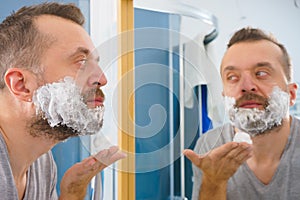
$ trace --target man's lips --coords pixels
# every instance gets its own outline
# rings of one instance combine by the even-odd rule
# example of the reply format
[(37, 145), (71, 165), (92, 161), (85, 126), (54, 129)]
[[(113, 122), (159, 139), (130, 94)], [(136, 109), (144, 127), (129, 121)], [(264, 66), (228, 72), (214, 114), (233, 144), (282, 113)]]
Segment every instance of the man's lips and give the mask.
[(264, 108), (263, 103), (258, 102), (254, 101), (245, 101), (247, 102), (243, 102), (238, 105), (239, 108), (251, 108), (249, 109), (254, 108), (259, 108), (263, 109)]
[(251, 93), (246, 93), (240, 98), (236, 100), (236, 106), (234, 107), (239, 108), (251, 109), (256, 108), (262, 110), (266, 108), (268, 104), (268, 99), (264, 97), (257, 94)]
[(89, 99), (85, 102), (89, 105), (92, 105), (97, 107), (98, 106), (103, 106), (104, 101), (104, 97), (98, 97), (90, 99)]

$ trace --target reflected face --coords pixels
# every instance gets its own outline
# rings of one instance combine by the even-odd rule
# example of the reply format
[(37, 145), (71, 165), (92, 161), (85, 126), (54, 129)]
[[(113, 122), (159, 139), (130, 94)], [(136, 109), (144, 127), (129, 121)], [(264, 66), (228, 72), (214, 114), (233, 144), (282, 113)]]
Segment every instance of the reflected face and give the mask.
[(239, 128), (249, 133), (253, 136), (271, 129), (280, 125), (283, 118), (288, 118), (288, 107), (290, 103), (290, 98), (291, 94), (290, 90), (292, 87), (287, 82), (281, 62), (281, 57), (282, 53), (279, 47), (269, 41), (261, 40), (262, 41), (248, 42), (242, 42), (235, 44), (228, 49), (223, 58), (221, 68), (221, 73), (224, 89), (223, 94), (225, 97), (226, 105), (228, 113), (233, 124)]
[(33, 136), (39, 136), (39, 132), (43, 131), (43, 135), (56, 140), (63, 140), (71, 136), (83, 134), (93, 134), (99, 131), (102, 125), (104, 94), (100, 88), (107, 83), (106, 77), (98, 65), (99, 57), (94, 51), (94, 47), (88, 34), (81, 26), (68, 20), (53, 16), (41, 16), (36, 21), (38, 29), (43, 33), (50, 37), (54, 41), (46, 51), (42, 59), (42, 80), (39, 80), (40, 86), (35, 93), (34, 102), (38, 112), (38, 116), (31, 119), (30, 124), (31, 124), (30, 131)]
[[(269, 98), (265, 98), (259, 95), (251, 93), (247, 93), (236, 101), (234, 98), (225, 96), (225, 106), (231, 122), (234, 126), (243, 131), (248, 133), (251, 137), (262, 134), (282, 125), (282, 120), (287, 116), (289, 105), (289, 94), (283, 91), (279, 87), (275, 87), (272, 92)], [(263, 109), (253, 108), (248, 108), (241, 106), (247, 101), (254, 101), (259, 102)]]
[[(261, 40), (262, 41), (250, 42), (242, 42), (235, 44), (228, 49), (223, 58), (221, 66), (221, 74), (224, 88), (224, 96), (234, 97), (236, 99), (240, 98), (244, 93), (249, 92), (268, 98), (274, 87), (277, 86), (286, 92), (288, 85), (281, 62), (281, 57), (282, 53), (279, 47), (269, 41)], [(240, 107), (249, 108), (254, 108), (263, 109), (261, 102), (250, 101), (245, 103)]]

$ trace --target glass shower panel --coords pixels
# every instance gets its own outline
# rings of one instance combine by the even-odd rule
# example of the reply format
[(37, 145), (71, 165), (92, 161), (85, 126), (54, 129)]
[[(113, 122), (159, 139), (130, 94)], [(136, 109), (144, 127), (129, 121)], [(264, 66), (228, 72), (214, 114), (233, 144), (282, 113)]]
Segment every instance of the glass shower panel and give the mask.
[[(207, 93), (201, 91), (208, 89), (200, 85), (209, 83), (203, 76), (219, 73), (213, 68), (211, 73), (204, 73), (199, 68), (199, 63), (198, 59), (209, 59), (205, 56), (205, 50), (204, 46), (213, 40), (217, 35), (217, 20), (212, 14), (204, 10), (195, 9), (191, 6), (186, 4), (181, 1), (150, 1), (136, 0), (135, 4), (137, 19), (138, 26), (134, 28), (142, 28), (145, 30), (160, 32), (160, 37), (155, 39), (155, 34), (150, 34), (144, 37), (147, 42), (151, 41), (160, 43), (160, 46), (151, 45), (151, 50), (144, 48), (136, 48), (136, 66), (140, 70), (136, 74), (136, 81), (144, 80), (143, 75), (147, 74), (148, 78), (152, 73), (157, 75), (149, 82), (148, 87), (140, 88), (136, 92), (137, 96), (136, 102), (143, 102), (136, 106), (136, 117), (138, 126), (142, 125), (145, 131), (152, 122), (145, 119), (159, 119), (166, 114), (164, 121), (164, 126), (158, 131), (148, 130), (148, 135), (144, 133), (143, 138), (137, 138), (140, 134), (138, 128), (136, 133), (137, 149), (141, 152), (137, 152), (136, 169), (143, 169), (144, 164), (152, 160), (152, 167), (146, 169), (149, 171), (139, 171), (136, 179), (137, 181), (136, 189), (137, 197), (148, 199), (184, 199), (191, 196), (191, 166), (182, 155), (182, 150), (186, 148), (190, 148), (202, 132), (203, 128), (202, 110), (203, 106), (202, 95)], [(145, 157), (139, 159), (139, 154), (145, 153), (148, 155), (160, 152), (164, 160), (163, 162), (159, 156), (157, 158), (153, 157), (149, 160)], [(164, 86), (160, 89), (153, 85), (153, 81), (160, 78), (158, 85)], [(146, 195), (146, 190), (158, 193), (158, 196)], [(146, 186), (139, 184), (139, 179), (143, 180), (148, 179)], [(139, 40), (135, 40), (135, 47), (144, 42)], [(211, 64), (212, 63), (202, 61), (201, 65)], [(154, 141), (156, 140), (165, 141), (163, 144)], [(187, 55), (194, 51), (194, 57)], [(169, 188), (169, 192), (165, 192), (165, 187)], [(147, 73), (139, 73), (144, 69)], [(138, 37), (137, 30), (134, 37)], [(170, 162), (162, 166), (165, 161)], [(186, 70), (191, 67), (194, 70)], [(164, 112), (158, 112), (161, 108)], [(167, 176), (169, 180), (162, 178)], [(203, 56), (197, 55), (202, 52)], [(163, 60), (158, 58), (164, 56)], [(143, 99), (147, 94), (147, 98)], [(145, 120), (141, 120), (144, 116)], [(164, 25), (161, 23), (165, 21)]]

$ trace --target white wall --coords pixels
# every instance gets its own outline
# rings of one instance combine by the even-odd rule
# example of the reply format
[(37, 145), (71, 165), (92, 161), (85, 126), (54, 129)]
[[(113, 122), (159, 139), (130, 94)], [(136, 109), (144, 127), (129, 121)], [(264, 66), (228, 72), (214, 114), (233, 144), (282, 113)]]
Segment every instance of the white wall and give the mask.
[(292, 59), (294, 67), (294, 77), (297, 82), (300, 82), (300, 9), (295, 6), (294, 0), (253, 0), (249, 1), (237, 0), (227, 0), (226, 2), (221, 0), (211, 0), (207, 1), (201, 0), (184, 0), (184, 1), (211, 12), (218, 18), (219, 28), (219, 34), (215, 41), (212, 43), (213, 53), (211, 55), (216, 66), (219, 66), (228, 41), (234, 31), (241, 27), (248, 26), (257, 27), (273, 33), (278, 40), (285, 45)]
[[(300, 0), (252, 0), (250, 1), (242, 0), (164, 0), (135, 0), (135, 5), (141, 7), (148, 7), (149, 9), (160, 10), (173, 10), (178, 9), (178, 5), (183, 5), (181, 4), (189, 5), (200, 10), (206, 10), (214, 14), (218, 19), (218, 24), (219, 36), (211, 43), (210, 48), (214, 52), (210, 54), (215, 64), (218, 68), (226, 47), (226, 45), (232, 34), (236, 30), (242, 27), (247, 26), (257, 27), (269, 32), (271, 32), (276, 36), (279, 41), (285, 45), (292, 59), (295, 71), (294, 76), (296, 81), (300, 82), (300, 4)], [(192, 32), (199, 27), (189, 26), (190, 30), (186, 30), (186, 32)]]
[[(99, 133), (93, 136), (92, 135), (91, 152), (94, 153), (100, 151), (101, 149), (108, 148), (112, 145), (118, 145), (118, 130), (115, 113), (118, 108), (117, 104), (113, 100), (113, 95), (117, 92), (118, 77), (117, 79), (118, 71), (118, 66), (116, 60), (117, 47), (113, 41), (116, 40), (117, 30), (117, 0), (90, 0), (90, 25), (91, 23), (90, 31), (93, 42), (100, 57), (100, 61), (99, 63), (101, 68), (104, 72), (108, 80), (107, 84), (103, 89), (105, 96), (105, 110), (103, 127)], [(118, 196), (117, 191), (117, 186), (116, 165), (113, 164), (105, 169), (103, 174), (104, 178), (103, 189), (100, 193), (103, 197), (103, 200), (110, 200), (117, 199)], [(95, 198), (100, 199), (99, 196)]]

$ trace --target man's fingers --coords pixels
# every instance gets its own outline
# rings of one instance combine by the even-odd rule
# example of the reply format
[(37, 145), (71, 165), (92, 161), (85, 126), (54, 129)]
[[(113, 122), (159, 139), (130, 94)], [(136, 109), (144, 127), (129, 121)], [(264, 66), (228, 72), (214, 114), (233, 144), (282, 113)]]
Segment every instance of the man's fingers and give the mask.
[(203, 155), (199, 155), (193, 151), (188, 149), (184, 150), (183, 154), (195, 165), (199, 167), (200, 167), (202, 161), (205, 157), (209, 155), (210, 159), (217, 161), (217, 160), (221, 160), (228, 159), (228, 161), (232, 161), (233, 160), (238, 163), (242, 163), (251, 156), (251, 145), (244, 143), (229, 142)]
[(117, 146), (111, 146), (108, 150), (109, 154), (113, 154), (119, 151), (119, 147)]
[(96, 154), (95, 153), (94, 157), (99, 160), (100, 159), (111, 155), (117, 152), (118, 150), (119, 152), (119, 150), (118, 146), (112, 146), (108, 149), (104, 149), (100, 151)]
[(111, 156), (109, 160), (110, 163), (113, 163), (117, 161), (126, 157), (128, 156), (124, 153), (119, 151), (117, 152), (112, 155)]
[(229, 160), (234, 160), (243, 162), (245, 157), (249, 157), (248, 156), (251, 152), (252, 149), (250, 144), (244, 143), (239, 143), (237, 148), (234, 149), (227, 154), (224, 158), (231, 159)]
[(240, 143), (239, 146), (234, 153), (236, 155), (233, 155), (234, 159), (237, 163), (241, 164), (246, 161), (246, 160), (252, 156), (252, 145), (251, 145), (247, 143)]
[(194, 165), (199, 166), (201, 161), (200, 156), (193, 151), (189, 149), (187, 149), (183, 151), (183, 153)]
[(218, 159), (222, 158), (229, 154), (230, 153), (239, 146), (239, 144), (235, 142), (229, 142), (217, 148), (212, 151), (214, 153), (214, 157), (216, 157)]
[(120, 151), (118, 147), (117, 146), (113, 146), (108, 149), (105, 149), (99, 152), (95, 155), (93, 157), (105, 165), (107, 165), (107, 166), (118, 160), (122, 159), (126, 157), (126, 154)]
[(81, 162), (77, 163), (74, 165), (69, 169), (68, 169), (63, 178), (61, 184), (61, 191), (77, 191), (81, 190), (85, 191), (86, 187), (93, 177), (106, 167), (114, 162), (118, 160), (126, 157), (126, 155), (117, 148), (119, 147), (114, 146), (113, 147), (101, 151), (94, 156), (91, 156), (85, 159)]

